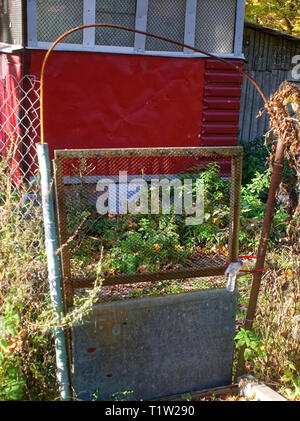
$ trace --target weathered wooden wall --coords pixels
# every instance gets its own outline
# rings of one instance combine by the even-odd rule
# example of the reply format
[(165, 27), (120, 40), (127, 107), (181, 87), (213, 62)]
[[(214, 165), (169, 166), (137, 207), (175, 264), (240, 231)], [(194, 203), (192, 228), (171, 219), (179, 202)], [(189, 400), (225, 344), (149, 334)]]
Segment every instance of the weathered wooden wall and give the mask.
[[(291, 80), (291, 71), (294, 65), (291, 58), (296, 55), (300, 55), (300, 38), (293, 37), (249, 22), (245, 22), (244, 37), (244, 53), (246, 60), (245, 69), (257, 82), (268, 98), (279, 86), (281, 82), (287, 79)], [(266, 113), (261, 117), (257, 119), (256, 117), (259, 111), (263, 106), (263, 102), (259, 94), (250, 82), (244, 78), (242, 88), (239, 125), (240, 129), (240, 138), (247, 141), (263, 135), (268, 131), (268, 119)]]

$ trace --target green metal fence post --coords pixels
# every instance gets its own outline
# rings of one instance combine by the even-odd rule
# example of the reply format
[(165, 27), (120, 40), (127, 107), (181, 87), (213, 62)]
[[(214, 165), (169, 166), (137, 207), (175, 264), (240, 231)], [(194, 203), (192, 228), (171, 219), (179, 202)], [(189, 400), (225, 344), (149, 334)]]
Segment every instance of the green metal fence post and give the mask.
[[(45, 243), (47, 258), (51, 300), (55, 312), (59, 321), (64, 313), (62, 289), (62, 278), (59, 257), (56, 253), (58, 246), (56, 223), (54, 208), (54, 197), (52, 185), (50, 160), (48, 146), (47, 144), (37, 144), (37, 151), (40, 171), (42, 200), (43, 216), (45, 235)], [(61, 400), (71, 400), (70, 382), (69, 369), (67, 353), (67, 344), (65, 331), (61, 328), (55, 328), (55, 344), (57, 368), (57, 376), (59, 384)]]

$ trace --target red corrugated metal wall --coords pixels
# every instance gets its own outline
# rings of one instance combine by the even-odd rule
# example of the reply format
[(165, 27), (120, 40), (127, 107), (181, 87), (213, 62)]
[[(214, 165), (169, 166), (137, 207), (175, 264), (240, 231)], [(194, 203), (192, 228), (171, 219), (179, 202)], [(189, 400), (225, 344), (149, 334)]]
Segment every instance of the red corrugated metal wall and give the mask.
[[(233, 146), (237, 144), (239, 117), (240, 100), (242, 79), (242, 75), (233, 69), (232, 66), (218, 60), (209, 59), (205, 60), (204, 85), (202, 123), (200, 141), (200, 146)], [(221, 167), (223, 175), (230, 175), (230, 160), (224, 160)], [(235, 60), (231, 62), (240, 68), (243, 68), (243, 61)]]
[[(237, 145), (239, 103), (241, 86), (241, 76), (230, 67), (216, 60), (200, 58), (195, 59), (132, 55), (107, 54), (74, 52), (55, 52), (49, 61), (46, 74), (45, 93), (45, 139), (49, 144), (51, 153), (54, 149), (75, 148), (99, 148), (190, 146)], [(42, 62), (45, 52), (32, 50), (30, 73), (39, 77)]]
[[(204, 80), (203, 113), (201, 135), (201, 146), (227, 146), (236, 145), (238, 132), (239, 112), (242, 79), (242, 75), (224, 63), (217, 60), (210, 60), (206, 60)], [(243, 62), (235, 60), (233, 63), (241, 68), (243, 67)]]

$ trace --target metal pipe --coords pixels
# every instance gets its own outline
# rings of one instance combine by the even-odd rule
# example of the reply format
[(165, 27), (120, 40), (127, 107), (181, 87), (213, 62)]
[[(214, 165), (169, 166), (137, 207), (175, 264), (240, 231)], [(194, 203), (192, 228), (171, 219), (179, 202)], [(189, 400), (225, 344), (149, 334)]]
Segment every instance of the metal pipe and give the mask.
[(232, 210), (230, 213), (230, 224), (229, 247), (229, 262), (235, 262), (238, 260), (239, 248), (239, 241), (240, 219), (240, 203), (241, 191), (242, 169), (242, 150), (240, 154), (241, 155), (232, 157), (231, 174), (231, 186), (230, 203), (230, 207)]
[[(258, 271), (254, 273), (247, 312), (244, 328), (246, 330), (251, 330), (255, 316), (261, 281), (263, 272), (259, 270), (264, 268), (264, 264), (266, 255), (273, 218), (276, 200), (276, 194), (280, 183), (283, 165), (285, 146), (284, 138), (281, 134), (279, 138), (276, 149), (274, 162), (270, 181), (270, 185), (264, 218), (261, 236), (257, 256), (255, 270)], [(244, 348), (241, 348), (236, 372), (237, 377), (245, 372)]]
[[(56, 252), (58, 245), (56, 223), (54, 208), (54, 199), (51, 176), (51, 171), (48, 145), (37, 144), (37, 152), (40, 170), (43, 217), (45, 234), (45, 244), (47, 259), (51, 301), (53, 306), (54, 313), (57, 317), (58, 323), (64, 313), (62, 289), (62, 279), (59, 258)], [(67, 353), (67, 344), (65, 332), (62, 328), (55, 328), (54, 332), (55, 336), (55, 344), (57, 367), (57, 375), (60, 391), (61, 400), (71, 400), (70, 384), (69, 369)]]

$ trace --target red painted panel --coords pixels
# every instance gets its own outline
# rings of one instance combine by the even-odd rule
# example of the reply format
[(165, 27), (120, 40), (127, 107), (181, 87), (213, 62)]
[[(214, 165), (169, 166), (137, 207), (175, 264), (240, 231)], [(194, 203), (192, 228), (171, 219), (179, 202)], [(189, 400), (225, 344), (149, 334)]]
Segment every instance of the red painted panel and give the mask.
[[(239, 103), (241, 87), (241, 77), (229, 66), (217, 60), (109, 54), (72, 52), (55, 52), (48, 62), (45, 85), (45, 137), (51, 152), (55, 149), (74, 148), (95, 148), (150, 147), (214, 145), (235, 145), (237, 141)], [(45, 52), (32, 50), (31, 55), (31, 73), (39, 77), (41, 65)], [(152, 172), (172, 171), (179, 166), (173, 160), (175, 167), (171, 168), (169, 163), (155, 168), (152, 164)], [(229, 163), (223, 163), (223, 170), (229, 171)], [(243, 66), (241, 61), (231, 60), (238, 66)], [(138, 164), (132, 171), (139, 173), (140, 169)], [(201, 113), (204, 105), (205, 113)]]
[[(161, 57), (73, 52), (55, 52), (49, 61), (45, 83), (45, 137), (51, 149), (76, 148), (104, 148), (172, 146), (199, 146), (198, 135), (201, 131), (203, 93), (204, 59), (181, 59)], [(31, 51), (31, 73), (39, 77), (44, 51)]]

